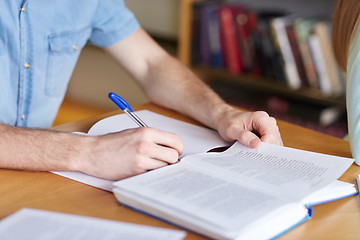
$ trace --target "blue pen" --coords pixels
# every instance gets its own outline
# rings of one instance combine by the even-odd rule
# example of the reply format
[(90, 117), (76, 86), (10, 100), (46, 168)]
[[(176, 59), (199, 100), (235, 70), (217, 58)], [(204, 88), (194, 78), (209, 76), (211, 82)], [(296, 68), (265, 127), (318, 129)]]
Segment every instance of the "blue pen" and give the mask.
[(112, 92), (110, 92), (109, 95), (108, 95), (111, 100), (123, 111), (135, 122), (141, 127), (147, 127), (147, 125), (135, 114), (133, 110), (127, 102), (122, 98), (116, 94)]

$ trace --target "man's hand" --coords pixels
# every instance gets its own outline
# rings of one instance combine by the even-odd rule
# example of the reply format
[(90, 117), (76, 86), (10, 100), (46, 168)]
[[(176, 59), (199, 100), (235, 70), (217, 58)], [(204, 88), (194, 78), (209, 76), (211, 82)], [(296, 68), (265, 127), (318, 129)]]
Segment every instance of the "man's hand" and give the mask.
[(80, 172), (81, 171), (91, 175), (107, 179), (118, 180), (171, 164), (176, 163), (184, 148), (183, 143), (177, 135), (152, 128), (138, 128), (125, 130), (117, 133), (113, 133), (102, 136), (90, 137), (94, 140), (88, 147), (88, 154), (85, 155), (78, 167)]
[(227, 107), (219, 116), (217, 123), (217, 128), (220, 134), (225, 140), (229, 141), (233, 141), (237, 140), (243, 144), (250, 147), (255, 148), (260, 146), (261, 141), (279, 145), (283, 145), (279, 130), (275, 118), (271, 117), (265, 112), (261, 111), (251, 112), (242, 112), (233, 108)]

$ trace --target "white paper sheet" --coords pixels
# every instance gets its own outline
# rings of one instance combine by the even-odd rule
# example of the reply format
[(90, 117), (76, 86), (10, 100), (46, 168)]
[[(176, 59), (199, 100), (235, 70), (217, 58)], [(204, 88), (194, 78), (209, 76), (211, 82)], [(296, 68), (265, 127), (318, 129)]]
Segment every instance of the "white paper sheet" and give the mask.
[(168, 229), (127, 223), (96, 218), (66, 214), (40, 210), (24, 208), (19, 211), (0, 221), (0, 239), (3, 240), (54, 240), (86, 240), (90, 239), (108, 240), (115, 239), (130, 240), (134, 239), (141, 240), (179, 240), (184, 238), (186, 233), (182, 231)]
[[(230, 143), (224, 141), (216, 131), (184, 122), (146, 110), (136, 111), (136, 113), (148, 126), (177, 134), (180, 137), (184, 144), (184, 152), (181, 157), (192, 154), (200, 153), (204, 153), (214, 148), (226, 146), (230, 146)], [(100, 135), (113, 132), (116, 132), (131, 128), (138, 128), (137, 124), (125, 114), (119, 114), (101, 120), (92, 126), (88, 133), (90, 135)]]
[[(135, 112), (148, 126), (177, 134), (182, 140), (184, 144), (184, 151), (180, 158), (191, 154), (200, 153), (204, 153), (211, 149), (230, 145), (230, 143), (224, 141), (216, 131), (184, 122), (171, 118), (146, 110), (143, 110)], [(138, 128), (137, 124), (125, 114), (119, 114), (101, 120), (92, 126), (88, 133), (90, 135), (100, 135), (108, 133), (120, 131), (131, 128)], [(114, 181), (107, 180), (90, 176), (80, 172), (58, 171), (54, 171), (54, 173), (67, 178), (108, 191), (112, 191), (112, 184)]]

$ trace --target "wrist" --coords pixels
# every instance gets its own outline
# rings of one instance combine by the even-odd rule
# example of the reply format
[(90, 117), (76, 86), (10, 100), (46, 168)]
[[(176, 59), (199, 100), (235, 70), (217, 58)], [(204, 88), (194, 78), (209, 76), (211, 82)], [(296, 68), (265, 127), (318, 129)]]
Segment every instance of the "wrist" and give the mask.
[(67, 160), (65, 166), (65, 170), (70, 171), (76, 171), (85, 172), (87, 168), (88, 169), (90, 168), (89, 159), (90, 161), (91, 151), (92, 147), (94, 144), (95, 137), (87, 136), (85, 135), (71, 134), (68, 141), (64, 144), (66, 148), (64, 152), (66, 152), (65, 157)]
[(219, 127), (225, 118), (227, 118), (229, 114), (235, 110), (233, 107), (227, 104), (222, 104), (218, 106), (216, 106), (216, 110), (212, 113), (214, 114), (213, 117), (215, 125), (214, 128), (218, 130), (219, 130)]

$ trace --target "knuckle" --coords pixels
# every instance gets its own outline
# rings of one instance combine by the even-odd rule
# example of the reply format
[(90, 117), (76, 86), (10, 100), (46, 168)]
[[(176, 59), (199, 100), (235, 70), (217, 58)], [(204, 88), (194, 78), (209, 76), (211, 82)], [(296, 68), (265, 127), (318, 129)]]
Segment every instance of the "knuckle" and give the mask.
[(139, 136), (141, 139), (145, 139), (149, 137), (151, 133), (151, 129), (150, 128), (146, 128), (142, 127), (141, 128), (137, 128), (136, 131), (136, 132)]
[(147, 155), (150, 151), (150, 147), (148, 143), (143, 141), (141, 141), (136, 145), (135, 150), (136, 154), (143, 155)]
[(132, 165), (131, 168), (133, 172), (138, 174), (143, 172), (147, 170), (144, 167), (143, 160), (142, 162), (141, 158), (136, 158), (132, 161)]
[(227, 134), (233, 134), (236, 129), (237, 129), (241, 126), (238, 125), (240, 124), (234, 121), (230, 121), (232, 122), (229, 122), (228, 127), (226, 131), (227, 131)]
[(276, 120), (274, 117), (270, 117), (270, 120), (274, 123), (276, 124), (277, 121)]
[(267, 112), (263, 111), (257, 111), (255, 113), (254, 111), (254, 115), (257, 117), (262, 118), (269, 118), (269, 116)]

